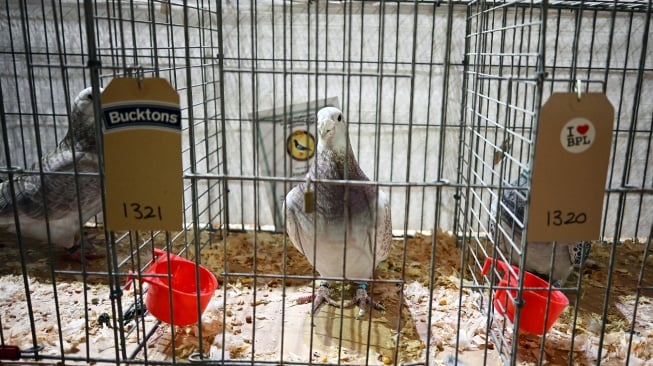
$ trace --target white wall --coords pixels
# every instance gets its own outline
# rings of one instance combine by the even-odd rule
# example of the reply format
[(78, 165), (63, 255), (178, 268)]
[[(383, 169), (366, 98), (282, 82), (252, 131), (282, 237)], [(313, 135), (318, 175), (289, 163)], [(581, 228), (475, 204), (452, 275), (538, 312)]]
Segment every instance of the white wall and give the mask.
[[(102, 2), (98, 4), (96, 21), (103, 85), (127, 64), (137, 63), (149, 70), (156, 67), (179, 90), (186, 123), (192, 110), (194, 124), (185, 124), (184, 149), (195, 146), (198, 172), (225, 173), (218, 163), (225, 148), (228, 176), (257, 176), (260, 199), (255, 206), (254, 183), (229, 180), (229, 224), (273, 224), (273, 217), (267, 200), (281, 197), (269, 197), (264, 188), (266, 177), (257, 167), (256, 151), (259, 141), (252, 116), (259, 111), (336, 96), (348, 119), (353, 147), (366, 174), (384, 184), (430, 182), (443, 178), (456, 183), (459, 158), (470, 151), (459, 151), (461, 125), (463, 97), (463, 65), (465, 34), (465, 6), (455, 6), (453, 16), (448, 91), (443, 97), (448, 6), (419, 6), (416, 17), (412, 4), (386, 4), (383, 10), (379, 2), (322, 2), (312, 3), (272, 1), (244, 2), (222, 1), (223, 15), (218, 19), (215, 2), (188, 2), (188, 35), (184, 31), (184, 13), (179, 1), (174, 1), (168, 12), (160, 5), (137, 1), (132, 9)], [(54, 8), (30, 0), (24, 9), (28, 15), (29, 43), (26, 49), (19, 4), (11, 1), (0, 17), (0, 33), (12, 36), (0, 38), (0, 81), (13, 165), (27, 166), (36, 159), (33, 118), (38, 117), (44, 151), (50, 150), (66, 131), (66, 104), (89, 83), (84, 18), (77, 2), (66, 1)], [(611, 46), (607, 93), (617, 110), (614, 167), (608, 187), (619, 188), (628, 151), (628, 130), (635, 130), (628, 184), (638, 187), (653, 187), (653, 174), (651, 145), (653, 42), (649, 37), (637, 116), (633, 116), (644, 23), (642, 16), (634, 16), (630, 35), (628, 14), (618, 13)], [(557, 11), (549, 14), (546, 55), (547, 71), (557, 81), (544, 83), (544, 100), (553, 91), (568, 91), (575, 59), (577, 75), (583, 79), (602, 80), (609, 45), (610, 13), (598, 14), (596, 27), (590, 22), (594, 12), (586, 11), (579, 35), (578, 51), (574, 51), (575, 12), (561, 11), (560, 31), (556, 30)], [(413, 229), (452, 228), (454, 219), (454, 190), (446, 187), (439, 202), (434, 188), (411, 187), (408, 202), (405, 187), (384, 188), (392, 191), (393, 227)], [(622, 237), (646, 235), (653, 221), (651, 193), (627, 196)], [(225, 68), (224, 80), (218, 80), (218, 20), (223, 23)], [(222, 81), (225, 92), (226, 146), (221, 146), (219, 85)], [(615, 232), (617, 194), (608, 199), (606, 236)], [(481, 113), (502, 124), (505, 110), (490, 102)], [(34, 88), (30, 88), (27, 77), (26, 52), (32, 54)], [(221, 191), (213, 187), (211, 197), (202, 196), (199, 210), (204, 211)], [(492, 157), (491, 147), (482, 144), (476, 152), (479, 156)], [(506, 47), (525, 45), (525, 38), (516, 37), (515, 44), (509, 36)], [(498, 100), (507, 101), (506, 90), (490, 90)], [(479, 182), (492, 182), (487, 172), (479, 172)], [(533, 108), (513, 95), (509, 102)], [(208, 189), (207, 181), (199, 181), (200, 194)], [(189, 151), (185, 150), (186, 172), (190, 172)], [(188, 135), (190, 125), (196, 137), (192, 144)], [(198, 221), (207, 222), (212, 218), (205, 212)], [(514, 146), (513, 156), (527, 156)], [(0, 164), (4, 166), (6, 157), (2, 146)], [(187, 207), (192, 201), (188, 190), (185, 197)], [(591, 84), (590, 90), (600, 89), (600, 84)], [(492, 131), (488, 131), (488, 140), (496, 139)], [(492, 33), (498, 45), (500, 32)], [(436, 223), (436, 206), (442, 210)], [(588, 74), (586, 65), (598, 70)]]
[[(417, 27), (413, 27), (415, 17), (412, 6), (387, 4), (384, 16), (380, 19), (380, 5), (376, 3), (327, 3), (294, 5), (292, 12), (281, 3), (257, 3), (255, 10), (242, 2), (225, 5), (223, 20), (225, 32), (225, 89), (234, 92), (226, 98), (226, 116), (229, 121), (228, 145), (231, 151), (243, 149), (243, 160), (237, 152), (228, 162), (229, 174), (257, 175), (255, 152), (259, 137), (253, 134), (254, 123), (249, 117), (259, 111), (275, 108), (282, 112), (284, 106), (332, 97), (337, 98), (349, 124), (351, 141), (362, 168), (370, 177), (384, 183), (431, 182), (440, 179), (455, 180), (458, 157), (457, 149), (460, 130), (462, 68), (460, 64), (464, 53), (464, 7), (455, 11), (454, 27), (462, 31), (455, 32), (450, 61), (460, 66), (451, 67), (447, 115), (443, 116), (443, 83), (448, 7), (437, 7), (434, 30), (432, 6), (420, 6), (417, 18)], [(451, 228), (453, 223), (453, 190), (445, 192), (446, 202), (435, 202), (435, 188), (424, 190), (413, 186), (408, 203), (408, 229), (431, 229), (436, 225)], [(230, 216), (236, 222), (250, 223), (255, 219), (252, 208), (253, 184), (232, 182)], [(401, 230), (406, 217), (406, 188), (384, 188), (392, 192), (393, 226)], [(258, 221), (263, 224), (271, 223), (268, 205), (260, 204)], [(435, 223), (435, 206), (442, 203), (442, 216), (439, 223)], [(441, 143), (448, 156), (440, 158), (438, 153)], [(452, 124), (446, 130), (441, 141), (442, 123)], [(418, 34), (414, 55), (412, 41), (414, 31)], [(254, 57), (260, 60), (256, 63), (238, 61)], [(283, 193), (269, 199), (283, 200)], [(256, 27), (251, 28), (254, 10)], [(283, 154), (284, 147), (280, 146), (279, 154)], [(443, 172), (438, 176), (439, 164)]]

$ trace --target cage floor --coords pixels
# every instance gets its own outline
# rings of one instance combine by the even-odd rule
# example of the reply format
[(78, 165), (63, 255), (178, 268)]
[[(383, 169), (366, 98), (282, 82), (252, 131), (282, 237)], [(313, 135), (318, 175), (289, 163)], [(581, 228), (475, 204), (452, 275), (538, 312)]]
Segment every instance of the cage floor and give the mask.
[[(312, 275), (312, 267), (280, 234), (260, 233), (231, 233), (227, 239), (213, 238), (211, 244), (202, 249), (202, 262), (217, 275), (221, 283), (203, 316), (203, 349), (214, 359), (225, 358), (240, 359), (331, 362), (380, 364), (423, 360), (426, 342), (431, 345), (431, 359), (437, 364), (457, 346), (460, 358), (470, 364), (479, 364), (487, 356), (487, 365), (500, 364), (499, 349), (486, 334), (487, 315), (480, 309), (481, 295), (470, 290), (466, 278), (460, 292), (460, 252), (453, 237), (441, 232), (437, 234), (433, 287), (433, 302), (429, 304), (429, 272), (433, 237), (421, 235), (394, 241), (389, 260), (378, 267), (376, 276), (380, 279), (398, 279), (403, 274), (406, 281), (402, 293), (397, 285), (378, 283), (373, 288), (374, 297), (386, 306), (386, 312), (373, 312), (371, 319), (355, 320), (355, 309), (344, 309), (341, 323), (340, 308), (326, 307), (311, 321), (310, 304), (299, 304), (294, 300), (311, 293), (313, 283), (305, 280), (286, 280), (285, 287), (281, 279), (261, 278), (256, 285), (251, 277), (231, 277), (225, 284), (221, 272), (239, 273), (283, 274), (282, 254), (286, 255), (286, 274)], [(26, 242), (25, 247), (37, 342), (45, 346), (44, 354), (56, 355), (62, 352), (70, 359), (89, 356), (98, 360), (116, 358), (114, 329), (98, 323), (98, 315), (111, 312), (111, 302), (105, 276), (87, 275), (87, 287), (85, 292), (80, 272), (81, 264), (62, 258), (62, 251), (55, 254), (55, 269), (66, 272), (56, 274), (57, 301), (61, 319), (62, 345), (56, 320), (50, 261), (42, 244)], [(640, 297), (636, 323), (632, 324), (634, 297), (644, 246), (631, 242), (618, 246), (602, 354), (602, 364), (624, 364), (632, 328), (631, 364), (650, 364), (653, 356), (653, 301), (648, 297)], [(596, 363), (610, 247), (595, 245), (590, 256), (598, 265), (583, 274), (573, 346), (575, 362), (582, 365)], [(159, 323), (149, 314), (126, 325), (125, 353), (134, 357), (160, 360), (185, 359), (199, 349), (198, 326), (175, 327), (174, 334), (169, 325)], [(25, 320), (28, 313), (19, 261), (12, 235), (0, 236), (0, 260), (6, 265), (0, 266), (0, 313), (5, 343), (29, 348), (32, 341), (30, 322)], [(571, 333), (575, 310), (570, 305), (545, 338), (543, 356), (550, 364), (559, 364), (565, 360), (572, 345)], [(528, 334), (519, 334), (519, 364), (527, 364), (539, 359), (542, 337)], [(87, 272), (106, 272), (106, 260), (95, 260), (88, 263)], [(334, 296), (349, 299), (353, 290), (348, 285), (335, 287)], [(133, 296), (126, 292), (123, 298), (123, 310), (133, 303)], [(118, 257), (129, 256), (129, 249), (118, 246)], [(642, 285), (651, 286), (653, 280), (648, 270)], [(427, 341), (429, 307), (431, 311), (431, 335)], [(577, 296), (573, 293), (567, 293), (573, 306)], [(87, 320), (82, 309), (85, 303), (89, 307)], [(142, 342), (142, 334), (152, 334), (146, 342)], [(503, 335), (510, 340), (511, 335), (507, 329)]]

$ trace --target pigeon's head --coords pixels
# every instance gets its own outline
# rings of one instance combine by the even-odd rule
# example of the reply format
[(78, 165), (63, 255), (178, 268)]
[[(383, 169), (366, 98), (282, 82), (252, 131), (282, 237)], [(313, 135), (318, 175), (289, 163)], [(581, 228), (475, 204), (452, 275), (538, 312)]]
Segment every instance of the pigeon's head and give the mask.
[[(79, 115), (84, 117), (84, 119), (92, 119), (94, 114), (94, 108), (92, 91), (92, 87), (88, 87), (80, 92), (78, 96), (75, 99), (72, 107), (72, 111), (73, 115)], [(100, 93), (103, 91), (100, 89)]]
[[(93, 148), (95, 147), (95, 130), (94, 107), (92, 91), (91, 86), (81, 91), (74, 101), (72, 108), (70, 122), (70, 127), (67, 138), (72, 140), (80, 149)], [(100, 88), (100, 93), (102, 93), (102, 88)]]
[(337, 149), (339, 148), (346, 149), (347, 145), (347, 141), (346, 130), (347, 126), (342, 112), (338, 108), (332, 107), (327, 107), (320, 109), (317, 115), (317, 124), (319, 136), (318, 144), (322, 144), (332, 149)]

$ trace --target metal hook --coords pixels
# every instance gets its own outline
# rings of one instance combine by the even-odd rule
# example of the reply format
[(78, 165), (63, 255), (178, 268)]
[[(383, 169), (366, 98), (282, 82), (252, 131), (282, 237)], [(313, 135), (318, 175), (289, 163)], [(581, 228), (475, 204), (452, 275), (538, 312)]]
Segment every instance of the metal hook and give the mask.
[(142, 81), (144, 77), (144, 69), (141, 65), (137, 66), (137, 73), (136, 78), (137, 76), (137, 81), (139, 89), (142, 87)]
[(144, 77), (144, 69), (142, 66), (138, 65), (130, 65), (126, 70), (126, 75), (130, 77), (134, 77), (134, 74), (137, 81), (137, 82), (139, 89), (142, 87), (142, 81)]
[(577, 98), (579, 102), (581, 99), (581, 92), (582, 86), (581, 81), (582, 80), (578, 79), (576, 81), (576, 87), (575, 87), (577, 94)]

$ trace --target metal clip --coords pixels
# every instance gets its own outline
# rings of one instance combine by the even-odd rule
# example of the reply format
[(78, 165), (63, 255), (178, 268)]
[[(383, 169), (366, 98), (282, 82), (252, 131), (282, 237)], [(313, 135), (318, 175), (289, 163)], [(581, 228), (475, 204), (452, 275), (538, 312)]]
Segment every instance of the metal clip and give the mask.
[(575, 88), (577, 93), (577, 100), (580, 101), (581, 99), (581, 94), (582, 84), (580, 79), (577, 79)]
[(137, 82), (139, 89), (142, 87), (142, 81), (144, 77), (144, 69), (142, 66), (138, 65), (132, 65), (127, 68), (126, 73), (129, 77), (135, 77), (137, 80)]

